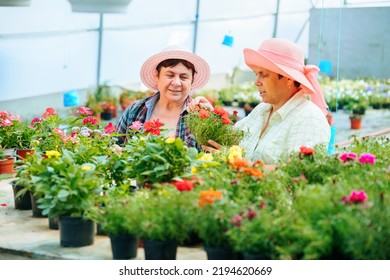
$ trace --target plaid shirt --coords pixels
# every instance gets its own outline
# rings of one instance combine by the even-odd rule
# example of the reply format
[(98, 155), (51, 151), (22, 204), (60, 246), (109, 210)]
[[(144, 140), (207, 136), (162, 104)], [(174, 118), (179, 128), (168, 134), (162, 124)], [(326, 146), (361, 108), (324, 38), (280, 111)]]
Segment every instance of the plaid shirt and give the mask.
[[(127, 134), (129, 127), (135, 121), (139, 121), (142, 123), (150, 119), (155, 106), (160, 97), (160, 93), (158, 92), (152, 96), (138, 100), (132, 103), (124, 112), (117, 123), (116, 128), (117, 133), (123, 134)], [(189, 95), (185, 101), (183, 109), (180, 115), (179, 121), (177, 127), (175, 137), (179, 137), (189, 147), (194, 147), (200, 150), (199, 146), (196, 142), (195, 137), (190, 133), (189, 129), (185, 126), (184, 122), (184, 118), (188, 113), (186, 109), (188, 103), (192, 100)], [(124, 136), (118, 138), (118, 144), (122, 145), (126, 141), (126, 137)]]

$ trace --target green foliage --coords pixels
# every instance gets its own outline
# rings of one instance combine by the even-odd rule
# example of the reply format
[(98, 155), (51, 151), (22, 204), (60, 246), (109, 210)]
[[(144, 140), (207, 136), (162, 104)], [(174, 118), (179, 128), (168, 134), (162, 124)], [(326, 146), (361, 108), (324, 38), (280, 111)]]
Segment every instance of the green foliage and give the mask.
[[(195, 137), (196, 141), (201, 145), (209, 145), (207, 140), (213, 140), (221, 145), (231, 147), (229, 146), (237, 145), (242, 140), (245, 135), (243, 131), (238, 129), (234, 127), (234, 123), (236, 120), (237, 116), (233, 114), (229, 116), (228, 112), (219, 107), (215, 107), (214, 112), (210, 112), (203, 110), (203, 109), (199, 111), (195, 110), (188, 114), (185, 118), (185, 123), (191, 132)], [(222, 113), (217, 113), (216, 110), (222, 111)]]
[(29, 167), (38, 170), (37, 175), (30, 172), (31, 176), (31, 183), (34, 187), (34, 193), (38, 198), (39, 208), (43, 209), (42, 213), (45, 215), (56, 216), (66, 215), (71, 216), (81, 216), (91, 208), (102, 189), (102, 182), (100, 177), (95, 174), (95, 165), (87, 163), (80, 165), (75, 162), (75, 156), (71, 151), (63, 150), (63, 155), (39, 159)]
[(137, 215), (142, 219), (139, 229), (141, 237), (152, 240), (176, 240), (180, 242), (186, 239), (189, 234), (193, 222), (194, 210), (196, 206), (195, 198), (197, 193), (193, 191), (186, 191), (180, 192), (173, 186), (168, 184), (166, 185), (156, 185), (152, 190), (144, 189), (135, 193), (135, 198), (138, 202), (139, 207)]
[(180, 138), (168, 138), (164, 136), (147, 135), (145, 136), (140, 134), (129, 139), (124, 148), (128, 155), (127, 159), (128, 173), (130, 178), (136, 179), (137, 183), (141, 184), (145, 182), (153, 183), (168, 182), (176, 178), (188, 176), (191, 163), (197, 154), (196, 148), (188, 148)]

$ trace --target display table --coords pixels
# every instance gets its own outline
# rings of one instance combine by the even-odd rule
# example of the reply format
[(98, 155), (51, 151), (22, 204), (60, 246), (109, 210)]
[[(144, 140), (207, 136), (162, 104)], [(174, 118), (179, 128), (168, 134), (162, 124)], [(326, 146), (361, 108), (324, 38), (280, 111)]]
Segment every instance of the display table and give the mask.
[[(48, 219), (32, 217), (32, 210), (16, 210), (14, 203), (13, 192), (11, 183), (13, 179), (0, 180), (0, 259), (60, 259), (83, 260), (101, 260), (112, 259), (110, 240), (107, 236), (102, 236), (96, 235), (94, 241), (94, 245), (76, 248), (65, 248), (60, 246), (60, 242), (59, 231), (49, 229)], [(194, 247), (179, 247), (177, 253), (177, 260), (206, 260), (208, 256), (201, 245)], [(136, 260), (144, 260), (144, 252), (143, 248), (138, 248), (138, 252)]]

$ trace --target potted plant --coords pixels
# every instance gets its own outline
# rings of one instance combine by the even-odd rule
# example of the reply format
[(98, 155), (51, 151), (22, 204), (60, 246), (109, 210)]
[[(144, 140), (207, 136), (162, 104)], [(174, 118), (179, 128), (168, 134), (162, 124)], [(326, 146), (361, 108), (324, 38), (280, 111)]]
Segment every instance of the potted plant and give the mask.
[(35, 135), (35, 131), (32, 125), (27, 123), (28, 122), (21, 122), (18, 127), (19, 128), (15, 131), (16, 137), (16, 153), (20, 159), (24, 159), (29, 155), (33, 154), (34, 153), (33, 146), (33, 139)]
[(139, 232), (142, 239), (145, 252), (145, 259), (176, 259), (176, 252), (178, 244), (187, 238), (192, 228), (194, 207), (196, 206), (196, 198), (197, 194), (193, 189), (193, 184), (190, 182), (185, 183), (191, 187), (182, 189), (182, 186), (169, 184), (155, 184), (152, 189), (142, 189), (133, 194), (138, 201), (140, 207), (138, 213), (139, 216), (142, 220), (139, 227)]
[(125, 13), (129, 4), (132, 0), (69, 0), (70, 3), (72, 7), (72, 11), (75, 12), (79, 12), (100, 13)]
[(79, 164), (75, 161), (76, 157), (74, 153), (64, 149), (61, 153), (54, 151), (51, 153), (47, 153), (49, 157), (37, 162), (38, 166), (43, 171), (37, 176), (31, 176), (31, 182), (34, 186), (34, 192), (39, 197), (38, 202), (43, 214), (52, 217), (59, 217), (60, 231), (61, 238), (60, 239), (61, 246), (68, 247), (78, 247), (92, 244), (94, 239), (94, 223), (90, 220), (86, 220), (86, 213), (94, 205), (96, 198), (102, 190), (102, 178), (95, 173), (95, 164), (89, 163)]
[(13, 114), (7, 111), (0, 111), (0, 148), (7, 149), (11, 149), (13, 150), (16, 146), (16, 136), (15, 132), (18, 128), (20, 123), (22, 121), (19, 116)]
[(107, 120), (109, 116), (106, 116), (111, 112), (111, 118), (117, 117), (117, 97), (115, 91), (115, 87), (106, 84), (102, 84), (97, 87), (95, 91), (88, 92), (87, 99), (85, 106), (92, 110), (94, 116), (100, 116), (101, 113), (107, 113), (103, 115)]
[(362, 127), (362, 119), (369, 105), (369, 102), (367, 98), (363, 96), (358, 96), (355, 98), (350, 98), (348, 103), (346, 104), (345, 109), (349, 111), (350, 113), (351, 129), (361, 129)]
[(207, 140), (213, 140), (224, 146), (228, 146), (237, 145), (242, 140), (245, 135), (243, 131), (235, 128), (234, 125), (238, 118), (237, 113), (239, 112), (235, 111), (231, 115), (221, 107), (215, 106), (213, 111), (211, 112), (205, 109), (199, 108), (188, 114), (185, 119), (185, 123), (191, 132), (195, 137), (198, 144), (201, 145), (209, 145)]
[(0, 149), (0, 174), (11, 174), (13, 173), (14, 163), (14, 158), (11, 156), (7, 155), (4, 153), (4, 149)]
[(0, 0), (0, 6), (3, 6), (8, 7), (6, 6), (13, 7), (21, 7), (30, 6), (31, 4), (31, 0)]
[(167, 137), (161, 134), (161, 128), (163, 124), (157, 120), (149, 120), (144, 123), (143, 128), (138, 126), (139, 131), (143, 130), (143, 132), (138, 132), (132, 129), (133, 136), (128, 135), (128, 139), (124, 149), (128, 155), (127, 160), (129, 178), (136, 179), (138, 186), (153, 183), (171, 182), (173, 179), (190, 175), (190, 168), (192, 160), (194, 160), (198, 153), (196, 149), (187, 147), (180, 138), (175, 138)]
[(92, 207), (88, 213), (89, 218), (97, 223), (105, 233), (106, 232), (110, 239), (113, 259), (131, 259), (136, 257), (137, 255), (138, 242), (140, 233), (139, 229), (142, 218), (138, 212), (142, 205), (139, 205), (140, 201), (136, 199), (131, 193), (130, 188), (120, 187), (115, 187), (110, 189), (97, 199), (97, 203)]

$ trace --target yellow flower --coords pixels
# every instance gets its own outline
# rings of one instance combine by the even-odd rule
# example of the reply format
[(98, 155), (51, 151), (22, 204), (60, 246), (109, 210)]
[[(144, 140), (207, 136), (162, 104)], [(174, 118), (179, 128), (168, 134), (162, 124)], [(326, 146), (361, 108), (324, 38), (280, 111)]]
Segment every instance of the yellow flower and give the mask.
[(61, 152), (60, 154), (59, 152), (54, 150), (49, 150), (51, 151), (46, 151), (45, 153), (48, 158), (56, 157), (56, 158), (61, 156)]
[(191, 170), (191, 174), (195, 175), (198, 174), (198, 171), (196, 167), (194, 166), (192, 166)]
[(90, 171), (91, 170), (91, 166), (87, 165), (83, 165), (81, 168), (82, 171)]
[(235, 159), (242, 159), (242, 148), (240, 148), (240, 147), (236, 145), (229, 148), (229, 152), (228, 161), (231, 163), (233, 163)]
[(210, 153), (204, 153), (199, 159), (199, 160), (206, 161), (212, 161), (213, 159), (213, 155)]
[(169, 144), (171, 144), (175, 142), (175, 138), (171, 137), (167, 138), (165, 142)]

